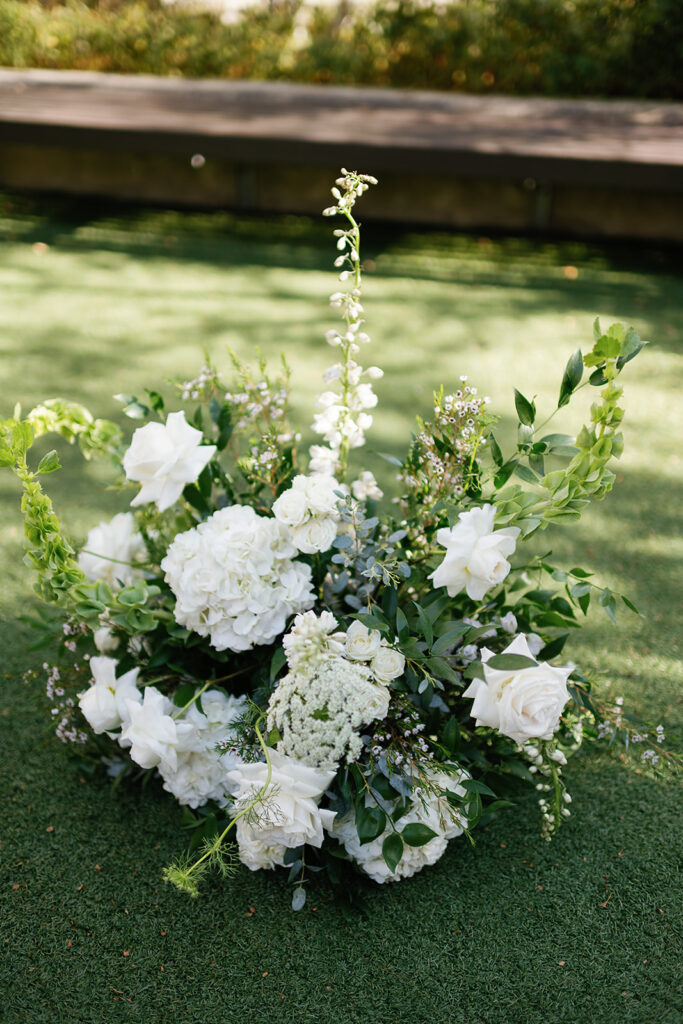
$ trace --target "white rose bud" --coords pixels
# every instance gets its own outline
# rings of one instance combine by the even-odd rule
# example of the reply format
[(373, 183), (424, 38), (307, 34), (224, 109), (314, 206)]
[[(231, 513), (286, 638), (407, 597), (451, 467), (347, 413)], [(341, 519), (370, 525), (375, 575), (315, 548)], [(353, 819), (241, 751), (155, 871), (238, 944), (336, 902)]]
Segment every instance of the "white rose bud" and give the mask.
[[(483, 648), (482, 652), (484, 680), (475, 679), (462, 696), (473, 699), (472, 713), (477, 725), (490, 727), (523, 745), (530, 739), (550, 740), (558, 726), (563, 708), (570, 698), (566, 682), (574, 666), (554, 667), (544, 662), (532, 667), (513, 670), (495, 669), (486, 664), (492, 653)], [(525, 637), (521, 634), (510, 643), (503, 653), (532, 657)]]
[(356, 661), (370, 661), (379, 653), (381, 646), (381, 637), (379, 631), (369, 629), (359, 621), (355, 619), (347, 631), (345, 650), (347, 658)]
[(297, 527), (303, 524), (308, 517), (308, 504), (304, 492), (291, 488), (281, 494), (272, 507), (275, 518), (280, 522), (289, 527)]
[(403, 654), (391, 647), (383, 645), (371, 661), (370, 668), (377, 680), (383, 683), (388, 683), (402, 675), (405, 667), (405, 658)]

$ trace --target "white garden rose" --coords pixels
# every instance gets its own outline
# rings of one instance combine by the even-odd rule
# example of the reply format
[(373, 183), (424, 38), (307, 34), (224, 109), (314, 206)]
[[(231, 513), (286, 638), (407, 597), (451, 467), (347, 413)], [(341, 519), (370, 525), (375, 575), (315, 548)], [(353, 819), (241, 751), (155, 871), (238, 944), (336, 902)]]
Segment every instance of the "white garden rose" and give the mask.
[(303, 490), (292, 487), (281, 494), (272, 506), (273, 514), (278, 521), (291, 528), (300, 526), (309, 518), (309, 509), (306, 495)]
[(302, 525), (291, 529), (291, 537), (298, 550), (303, 553), (310, 554), (329, 550), (337, 535), (337, 522), (332, 518), (315, 517)]
[[(540, 663), (532, 667), (509, 670), (493, 668), (486, 663), (493, 653), (485, 648), (481, 651), (485, 680), (475, 679), (462, 695), (473, 700), (472, 713), (477, 725), (489, 727), (521, 744), (531, 739), (551, 739), (559, 724), (561, 713), (570, 696), (567, 686), (567, 678), (573, 670), (573, 665), (554, 667), (547, 663)], [(533, 657), (525, 636), (520, 633), (502, 653)]]
[(358, 620), (354, 620), (347, 631), (345, 650), (346, 657), (354, 661), (370, 661), (376, 656), (381, 647), (381, 636), (378, 630), (370, 630)]
[(183, 740), (194, 728), (193, 724), (176, 721), (171, 715), (176, 711), (171, 701), (153, 686), (146, 686), (142, 703), (137, 703), (129, 699), (126, 703), (129, 721), (122, 731), (119, 741), (121, 746), (130, 746), (130, 755), (133, 761), (147, 769), (163, 764), (173, 771), (177, 768), (177, 750)]
[(335, 492), (341, 488), (334, 478), (323, 474), (312, 474), (308, 476), (298, 476), (293, 482), (293, 486), (297, 486), (297, 481), (303, 481), (300, 485), (304, 490), (311, 514), (317, 516), (331, 516), (336, 515), (339, 498)]
[[(305, 844), (320, 847), (323, 841), (323, 828), (330, 828), (335, 815), (331, 810), (321, 810), (318, 805), (323, 794), (335, 777), (335, 770), (326, 771), (308, 766), (271, 748), (268, 753), (271, 761), (272, 771), (268, 788), (257, 809), (259, 818), (258, 839), (268, 846), (296, 847)], [(235, 787), (236, 800), (243, 806), (253, 799), (266, 782), (268, 769), (265, 762), (242, 764), (228, 774)]]
[(393, 648), (383, 644), (370, 662), (370, 668), (373, 674), (378, 681), (387, 684), (402, 675), (405, 667), (405, 658), (403, 654)]
[(167, 509), (177, 501), (186, 485), (195, 482), (216, 451), (216, 445), (201, 445), (203, 433), (187, 424), (184, 411), (169, 414), (165, 424), (149, 423), (135, 431), (130, 445), (123, 458), (123, 466), (127, 479), (142, 484), (141, 490), (131, 502), (133, 506), (154, 502), (161, 512)]
[(251, 825), (242, 818), (237, 821), (235, 828), (239, 851), (240, 861), (251, 870), (271, 869), (284, 865), (284, 858), (287, 850), (287, 846), (264, 839), (261, 830)]
[(135, 519), (131, 512), (116, 514), (109, 522), (103, 521), (89, 531), (81, 552), (78, 557), (78, 565), (88, 579), (92, 581), (103, 580), (113, 587), (130, 584), (135, 578), (140, 578), (144, 575), (142, 570), (130, 563), (145, 561), (147, 554), (143, 537), (135, 528)]
[(116, 674), (117, 660), (103, 656), (91, 658), (89, 663), (94, 682), (90, 688), (79, 695), (79, 706), (84, 716), (95, 733), (99, 734), (117, 729), (129, 721), (128, 702), (141, 702), (142, 696), (136, 685), (139, 669), (134, 669), (117, 678)]
[(480, 508), (475, 508), (460, 514), (458, 523), (452, 528), (443, 528), (437, 531), (436, 538), (438, 543), (446, 548), (446, 554), (442, 563), (431, 575), (435, 587), (445, 586), (449, 596), (454, 597), (464, 589), (471, 600), (480, 601), (486, 592), (503, 581), (511, 569), (506, 557), (514, 552), (520, 531), (516, 526), (494, 531), (495, 506), (488, 504)]

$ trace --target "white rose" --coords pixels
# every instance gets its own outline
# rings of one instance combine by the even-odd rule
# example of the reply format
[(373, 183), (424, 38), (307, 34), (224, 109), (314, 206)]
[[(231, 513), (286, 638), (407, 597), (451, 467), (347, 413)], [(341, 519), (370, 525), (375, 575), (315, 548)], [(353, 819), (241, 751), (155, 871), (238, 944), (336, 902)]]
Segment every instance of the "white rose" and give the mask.
[[(258, 808), (259, 824), (254, 830), (260, 841), (268, 846), (296, 847), (306, 843), (318, 848), (323, 844), (323, 828), (330, 828), (335, 816), (333, 811), (319, 809), (318, 804), (323, 794), (335, 777), (336, 770), (323, 770), (308, 766), (271, 748), (269, 752), (272, 768), (269, 786)], [(242, 764), (228, 774), (228, 779), (235, 785), (236, 799), (245, 804), (254, 798), (267, 781), (267, 765), (263, 762)]]
[(115, 515), (109, 522), (101, 522), (89, 531), (77, 564), (90, 581), (104, 580), (113, 588), (119, 583), (127, 586), (135, 579), (143, 576), (142, 570), (128, 563), (144, 560), (147, 556), (144, 540), (141, 534), (135, 530), (135, 519), (131, 512)]
[(503, 630), (508, 633), (511, 634), (515, 633), (517, 629), (517, 619), (513, 612), (509, 612), (501, 617), (500, 623)]
[(489, 589), (503, 581), (511, 569), (506, 557), (514, 552), (520, 530), (516, 526), (494, 531), (495, 506), (488, 504), (481, 508), (475, 508), (460, 514), (458, 523), (452, 528), (441, 528), (436, 535), (438, 543), (446, 548), (446, 554), (442, 563), (431, 575), (435, 587), (445, 586), (449, 596), (454, 597), (464, 589), (472, 600), (479, 601)]
[[(512, 670), (494, 669), (486, 663), (493, 653), (483, 648), (482, 657), (485, 680), (475, 679), (462, 696), (473, 699), (472, 716), (476, 718), (476, 724), (490, 727), (522, 744), (531, 739), (551, 739), (559, 724), (561, 713), (570, 696), (565, 682), (575, 666), (555, 667), (543, 662), (533, 667)], [(519, 635), (505, 649), (504, 654), (516, 654), (532, 658), (525, 636)]]
[(316, 517), (301, 525), (291, 529), (291, 537), (294, 544), (300, 552), (308, 554), (327, 551), (331, 546), (337, 535), (337, 523), (332, 517)]
[(133, 669), (117, 679), (115, 670), (118, 663), (110, 657), (92, 657), (89, 663), (94, 682), (90, 688), (79, 695), (79, 706), (90, 726), (96, 734), (115, 730), (129, 721), (128, 702), (139, 702), (142, 698), (136, 684), (139, 668)]
[(149, 423), (135, 431), (130, 445), (123, 458), (123, 466), (127, 479), (142, 483), (141, 490), (131, 502), (133, 506), (154, 502), (161, 512), (168, 509), (178, 500), (186, 484), (195, 482), (216, 451), (215, 445), (201, 446), (202, 433), (185, 422), (185, 412), (169, 413), (165, 424)]
[(347, 631), (345, 650), (347, 658), (356, 661), (370, 661), (377, 655), (381, 647), (381, 637), (379, 631), (375, 630), (370, 631), (361, 621), (355, 620)]
[(294, 479), (294, 487), (298, 481), (304, 491), (309, 508), (312, 514), (316, 516), (332, 516), (336, 515), (339, 499), (335, 492), (341, 488), (334, 477), (324, 474), (316, 473), (309, 476), (300, 476)]
[(274, 843), (264, 840), (259, 830), (241, 818), (235, 826), (240, 858), (241, 862), (251, 870), (270, 869), (284, 865), (284, 858), (287, 847), (280, 843)]
[(171, 716), (174, 709), (172, 702), (153, 686), (146, 686), (142, 703), (135, 703), (131, 700), (126, 701), (129, 722), (122, 731), (119, 741), (121, 746), (130, 746), (131, 759), (144, 768), (156, 767), (161, 763), (172, 771), (177, 769), (177, 749), (187, 734), (195, 728), (189, 723), (178, 722)]
[(308, 505), (305, 493), (300, 489), (291, 488), (284, 492), (280, 496), (274, 503), (272, 508), (275, 518), (286, 526), (297, 527), (303, 524), (308, 519)]
[(397, 651), (391, 647), (383, 645), (373, 658), (370, 664), (370, 668), (374, 675), (380, 682), (387, 683), (402, 675), (405, 667), (405, 657), (401, 652)]

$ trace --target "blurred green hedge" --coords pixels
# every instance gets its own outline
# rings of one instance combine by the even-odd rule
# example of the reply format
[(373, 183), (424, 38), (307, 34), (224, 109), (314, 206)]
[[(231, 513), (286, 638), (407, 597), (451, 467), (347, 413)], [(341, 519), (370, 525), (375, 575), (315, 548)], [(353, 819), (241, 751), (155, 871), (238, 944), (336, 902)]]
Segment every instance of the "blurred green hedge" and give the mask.
[(273, 0), (243, 12), (233, 23), (224, 23), (217, 14), (185, 0), (167, 6), (159, 0), (0, 0), (0, 64), (12, 67), (65, 68), (196, 77), (249, 78), (337, 84), (361, 84), (456, 91), (555, 96), (629, 97), (683, 99), (683, 0), (457, 0), (445, 5), (426, 0), (382, 0), (353, 8), (347, 0), (334, 7), (303, 9), (298, 0)]

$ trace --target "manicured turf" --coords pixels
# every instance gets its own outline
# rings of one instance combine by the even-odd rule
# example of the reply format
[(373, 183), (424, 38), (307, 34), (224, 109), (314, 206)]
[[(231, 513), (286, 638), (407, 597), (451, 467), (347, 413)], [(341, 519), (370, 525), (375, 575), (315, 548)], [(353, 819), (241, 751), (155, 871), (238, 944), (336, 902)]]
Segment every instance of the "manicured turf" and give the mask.
[[(21, 553), (18, 489), (6, 471), (0, 478), (3, 584), (0, 595), (3, 690), (0, 712), (0, 767), (5, 804), (0, 828), (1, 916), (0, 1018), (8, 1024), (239, 1024), (384, 1024), (391, 1021), (419, 1024), (672, 1024), (680, 1020), (681, 906), (675, 871), (681, 842), (679, 789), (588, 747), (567, 769), (574, 814), (551, 845), (538, 838), (534, 792), (520, 791), (518, 806), (477, 836), (476, 848), (455, 840), (439, 865), (398, 886), (361, 885), (368, 913), (346, 918), (322, 884), (299, 915), (290, 911), (291, 892), (279, 874), (241, 872), (231, 883), (210, 880), (195, 902), (163, 885), (159, 874), (182, 846), (179, 809), (157, 784), (113, 791), (106, 780), (86, 781), (66, 749), (50, 736), (40, 681), (23, 684), (22, 670), (41, 665), (44, 654), (27, 650), (32, 634), (17, 617), (35, 607)], [(682, 359), (683, 275), (670, 254), (628, 255), (596, 247), (440, 237), (396, 237), (374, 230), (365, 241), (375, 267), (367, 276), (366, 308), (373, 345), (365, 359), (386, 369), (371, 446), (399, 452), (417, 413), (429, 411), (431, 389), (464, 373), (494, 400), (494, 410), (510, 413), (513, 383), (551, 409), (567, 355), (590, 338), (592, 316), (625, 319), (654, 343), (624, 374), (627, 402), (626, 445), (618, 489), (574, 530), (541, 539), (564, 564), (594, 566), (605, 583), (632, 596), (647, 618), (623, 615), (616, 630), (596, 614), (568, 652), (613, 697), (620, 693), (637, 713), (672, 730), (680, 719), (680, 636), (676, 584), (682, 553), (676, 522), (682, 499), (677, 448), (681, 414), (674, 401)], [(303, 221), (254, 222), (148, 213), (125, 221), (80, 211), (80, 221), (0, 200), (0, 347), (1, 415), (56, 393), (83, 401), (101, 415), (115, 415), (114, 392), (139, 392), (164, 378), (194, 374), (205, 347), (220, 364), (226, 342), (246, 357), (256, 344), (270, 357), (285, 349), (292, 367), (298, 422), (306, 430), (322, 370), (333, 358), (322, 337), (334, 320), (325, 298), (334, 287), (328, 231)], [(102, 470), (83, 466), (70, 450), (49, 485), (58, 510), (77, 539), (100, 517), (121, 508), (115, 496), (101, 490)], [(576, 425), (571, 406), (561, 422)]]

